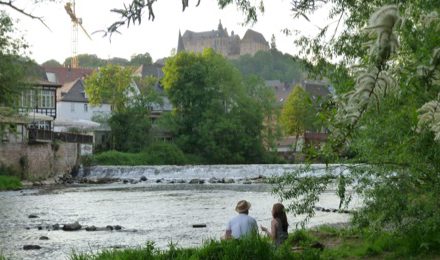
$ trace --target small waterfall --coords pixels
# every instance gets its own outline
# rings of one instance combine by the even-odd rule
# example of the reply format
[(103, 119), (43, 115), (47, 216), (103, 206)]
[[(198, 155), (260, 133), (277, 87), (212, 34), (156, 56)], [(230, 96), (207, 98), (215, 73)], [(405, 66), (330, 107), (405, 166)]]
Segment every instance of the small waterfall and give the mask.
[[(152, 180), (189, 180), (193, 179), (208, 180), (213, 178), (220, 179), (230, 179), (235, 180), (277, 176), (296, 170), (303, 165), (295, 164), (255, 164), (251, 165), (195, 165), (177, 166), (173, 165), (155, 166), (94, 166), (83, 169), (79, 171), (78, 178), (97, 179), (101, 179), (106, 178), (110, 179), (131, 180), (138, 180), (142, 177)], [(313, 170), (312, 175), (322, 175), (325, 171), (325, 165), (316, 164), (312, 166)]]

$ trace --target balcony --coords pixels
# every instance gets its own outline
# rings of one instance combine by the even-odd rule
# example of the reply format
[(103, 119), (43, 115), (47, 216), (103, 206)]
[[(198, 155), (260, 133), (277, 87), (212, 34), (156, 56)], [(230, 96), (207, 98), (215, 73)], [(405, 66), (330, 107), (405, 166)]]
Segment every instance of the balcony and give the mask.
[(39, 129), (31, 128), (29, 131), (29, 143), (49, 143), (53, 141), (60, 141), (68, 143), (93, 144), (93, 135), (86, 135), (74, 133), (55, 132), (48, 130)]

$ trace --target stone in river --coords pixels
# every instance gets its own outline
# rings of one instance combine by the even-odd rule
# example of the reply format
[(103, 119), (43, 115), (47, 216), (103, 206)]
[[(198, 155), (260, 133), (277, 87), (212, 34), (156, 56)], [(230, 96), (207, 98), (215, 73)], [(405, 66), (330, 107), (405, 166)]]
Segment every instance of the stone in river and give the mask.
[(189, 184), (204, 184), (205, 181), (201, 179), (191, 179), (189, 182)]
[(192, 227), (195, 228), (206, 228), (206, 224), (193, 224)]
[(98, 229), (94, 226), (89, 226), (84, 229), (87, 231), (95, 231)]
[(30, 218), (38, 218), (38, 216), (34, 214), (31, 214), (27, 217)]
[(52, 229), (55, 230), (59, 230), (60, 229), (60, 225), (58, 224), (54, 224), (53, 226), (52, 224)]
[(116, 230), (120, 230), (123, 228), (119, 225), (115, 225), (114, 228)]
[(41, 240), (48, 240), (50, 239), (46, 236), (42, 236), (38, 239)]
[(63, 230), (66, 231), (75, 231), (80, 230), (82, 226), (77, 222), (70, 224), (64, 224), (63, 226)]
[(36, 250), (41, 249), (41, 246), (37, 245), (24, 245), (23, 248), (25, 250)]
[(144, 176), (143, 175), (140, 179), (140, 181), (147, 181), (147, 178)]

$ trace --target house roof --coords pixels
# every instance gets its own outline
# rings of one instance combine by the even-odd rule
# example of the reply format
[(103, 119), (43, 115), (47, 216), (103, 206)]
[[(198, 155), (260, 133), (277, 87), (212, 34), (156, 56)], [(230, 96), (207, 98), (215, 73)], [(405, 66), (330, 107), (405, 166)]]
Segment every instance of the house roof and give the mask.
[(135, 70), (134, 74), (138, 75), (143, 78), (147, 76), (153, 76), (159, 79), (161, 79), (164, 75), (162, 68), (160, 65), (155, 63), (156, 64), (146, 65), (141, 65)]
[(53, 67), (43, 66), (44, 70), (45, 70), (46, 74), (53, 74), (50, 76), (54, 76), (54, 78), (48, 77), (50, 81), (61, 84), (62, 85), (68, 82), (74, 81), (75, 80), (79, 78), (82, 78), (89, 75), (95, 70), (91, 68), (81, 68), (59, 67)]
[(63, 84), (61, 88), (57, 89), (57, 100), (59, 101), (80, 102), (86, 103), (89, 101), (88, 100), (85, 96), (84, 84), (82, 79), (79, 78), (75, 80), (64, 84)]
[(284, 83), (279, 80), (266, 80), (265, 82), (266, 86), (270, 87), (271, 88), (275, 91), (275, 94), (277, 102), (282, 103), (284, 103), (290, 93), (292, 89), (292, 87)]
[(56, 83), (45, 80), (38, 79), (34, 79), (30, 81), (30, 84), (36, 86), (43, 86), (54, 87), (58, 88), (62, 86), (61, 84)]
[(330, 95), (329, 86), (327, 83), (318, 81), (304, 81), (302, 85), (305, 91), (306, 91), (313, 97), (324, 97)]
[(243, 37), (242, 41), (247, 41), (258, 42), (264, 44), (268, 44), (263, 35), (260, 33), (250, 29), (248, 29)]

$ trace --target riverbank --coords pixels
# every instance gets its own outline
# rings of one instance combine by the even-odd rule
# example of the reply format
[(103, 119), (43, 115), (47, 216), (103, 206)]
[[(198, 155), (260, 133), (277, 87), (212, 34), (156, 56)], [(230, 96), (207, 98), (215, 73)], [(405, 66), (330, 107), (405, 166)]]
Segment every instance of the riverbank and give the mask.
[(22, 184), (18, 177), (10, 176), (4, 176), (0, 175), (0, 191), (14, 190), (18, 190), (22, 188)]
[(403, 259), (407, 258), (416, 259), (438, 259), (440, 255), (436, 252), (428, 251), (415, 253), (405, 247), (405, 242), (389, 233), (383, 232), (374, 233), (367, 230), (352, 229), (348, 227), (320, 226), (320, 227), (304, 230), (298, 230), (289, 236), (288, 240), (280, 247), (276, 249), (267, 237), (256, 237), (239, 240), (220, 241), (212, 240), (206, 242), (199, 248), (182, 248), (172, 244), (165, 251), (155, 247), (154, 243), (149, 242), (143, 247), (138, 248), (105, 250), (99, 253), (72, 254), (70, 259), (77, 260), (93, 259), (93, 260), (116, 259), (218, 259), (341, 259)]

